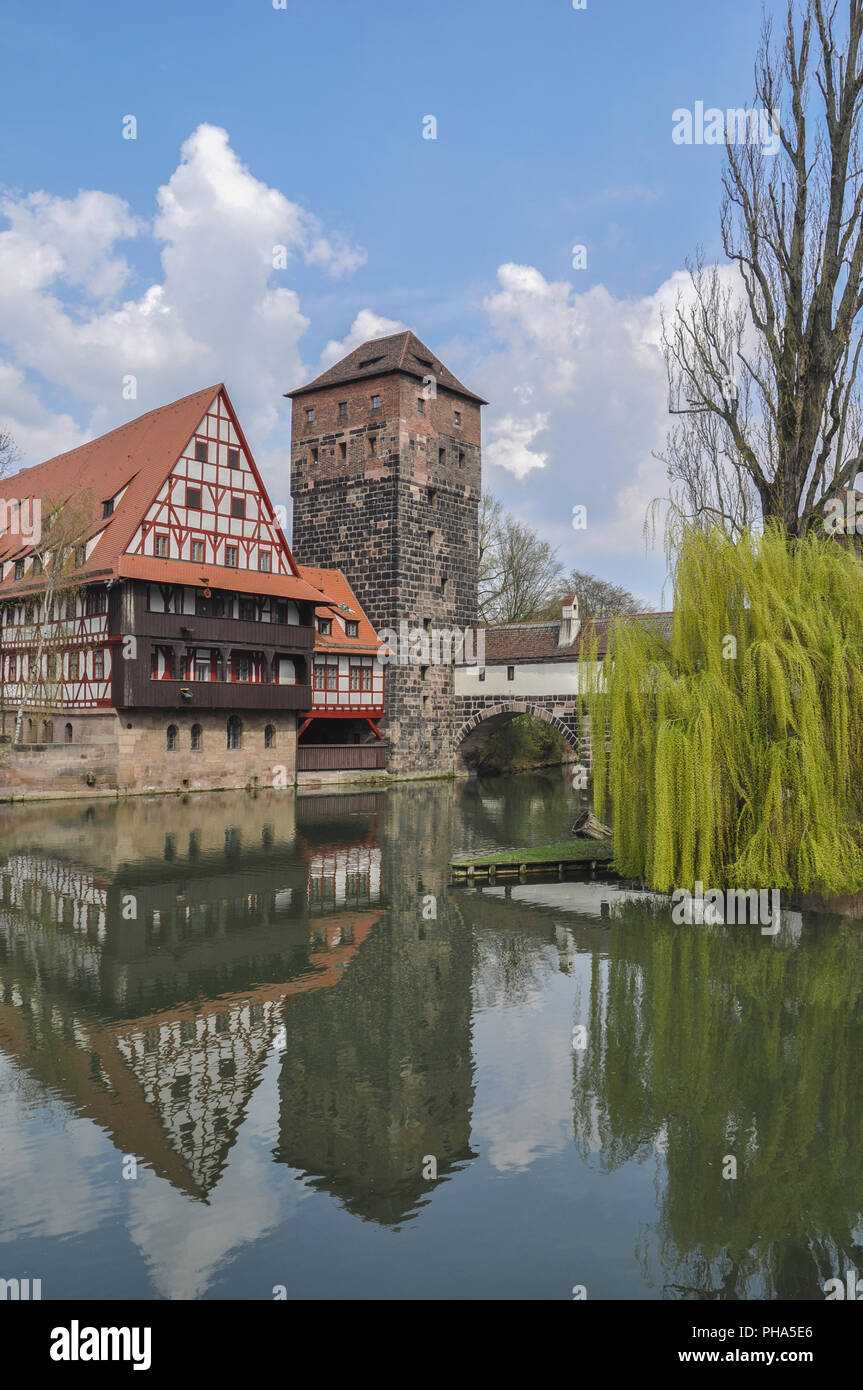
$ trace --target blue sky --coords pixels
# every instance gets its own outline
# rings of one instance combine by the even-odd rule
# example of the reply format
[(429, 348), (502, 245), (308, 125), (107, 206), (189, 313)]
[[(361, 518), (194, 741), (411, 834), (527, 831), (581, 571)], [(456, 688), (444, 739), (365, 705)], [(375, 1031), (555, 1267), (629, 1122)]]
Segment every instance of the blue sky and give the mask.
[[(761, 7), (738, 0), (593, 0), (577, 12), (569, 0), (443, 0), (435, 5), (347, 0), (226, 0), (77, 5), (5, 0), (5, 78), (0, 90), (0, 415), (32, 463), (214, 380), (225, 380), (276, 502), (288, 503), (288, 404), (280, 394), (372, 334), (409, 325), (474, 389), (485, 395), (486, 485), (558, 546), (562, 562), (625, 584), (658, 605), (665, 568), (661, 550), (644, 551), (645, 503), (663, 489), (663, 468), (651, 457), (666, 428), (664, 374), (657, 344), (660, 307), (672, 308), (686, 259), (699, 244), (717, 260), (722, 148), (672, 143), (672, 111), (683, 106), (750, 106)], [(587, 506), (588, 528), (576, 532), (569, 523), (573, 505)], [(271, 269), (275, 244), (288, 247), (287, 269)], [(575, 244), (587, 247), (587, 268), (572, 268)], [(436, 117), (437, 139), (423, 139), (423, 118)], [(121, 135), (128, 114), (138, 122), (134, 141)], [(136, 399), (124, 399), (121, 382), (136, 377)]]

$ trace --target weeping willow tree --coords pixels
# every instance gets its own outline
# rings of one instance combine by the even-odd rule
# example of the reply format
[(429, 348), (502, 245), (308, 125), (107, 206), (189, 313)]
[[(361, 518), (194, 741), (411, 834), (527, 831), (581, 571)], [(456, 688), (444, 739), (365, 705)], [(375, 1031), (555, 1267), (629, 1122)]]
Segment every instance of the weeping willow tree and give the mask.
[(859, 892), (863, 884), (863, 570), (851, 551), (815, 532), (792, 542), (770, 525), (762, 536), (748, 533), (735, 542), (721, 530), (686, 529), (674, 565), (674, 608), (669, 630), (653, 619), (617, 619), (613, 625), (602, 675), (591, 651), (593, 676), (586, 696), (592, 729), (609, 729), (609, 743), (594, 737), (594, 798), (599, 818), (612, 800), (617, 868), (662, 890), (702, 883), (712, 887), (779, 888), (828, 893)]

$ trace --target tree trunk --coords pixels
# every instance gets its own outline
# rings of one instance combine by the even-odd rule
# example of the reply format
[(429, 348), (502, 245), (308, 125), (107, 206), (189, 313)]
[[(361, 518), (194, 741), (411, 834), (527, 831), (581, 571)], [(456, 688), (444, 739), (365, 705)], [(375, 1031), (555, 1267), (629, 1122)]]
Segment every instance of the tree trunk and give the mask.
[(607, 826), (597, 820), (591, 810), (585, 810), (577, 819), (572, 827), (572, 832), (576, 837), (594, 840), (603, 840), (612, 838), (612, 830)]

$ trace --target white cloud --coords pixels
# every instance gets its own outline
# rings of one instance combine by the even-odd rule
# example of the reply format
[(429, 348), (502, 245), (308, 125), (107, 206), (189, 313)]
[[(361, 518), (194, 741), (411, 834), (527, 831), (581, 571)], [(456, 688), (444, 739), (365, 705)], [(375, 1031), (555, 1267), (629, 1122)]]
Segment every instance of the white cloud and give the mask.
[(525, 478), (532, 470), (545, 467), (549, 454), (534, 451), (530, 447), (536, 435), (545, 431), (548, 425), (548, 413), (541, 413), (529, 418), (520, 418), (509, 414), (495, 422), (490, 431), (490, 436), (484, 450), (484, 462), (506, 469), (519, 479)]
[(370, 309), (363, 309), (356, 316), (347, 335), (342, 340), (330, 340), (322, 352), (320, 360), (320, 369), (324, 370), (338, 361), (366, 341), (403, 331), (408, 326), (399, 320), (393, 320), (377, 314)]
[[(66, 200), (39, 193), (5, 198), (1, 206), (10, 226), (0, 233), (0, 336), (17, 371), (37, 375), (84, 401), (90, 411), (88, 435), (97, 434), (129, 418), (220, 379), (226, 380), (252, 438), (265, 439), (279, 426), (281, 394), (310, 371), (303, 363), (299, 343), (309, 324), (290, 281), (292, 263), (298, 259), (338, 276), (363, 263), (366, 253), (325, 232), (312, 214), (254, 177), (236, 156), (223, 129), (203, 124), (184, 142), (178, 167), (156, 194), (157, 212), (151, 229), (144, 226), (118, 197), (90, 190)], [(117, 304), (111, 298), (130, 287), (131, 271), (116, 249), (118, 241), (147, 237), (161, 247), (162, 278)], [(21, 405), (21, 378), (0, 378), (0, 418), (24, 444), (28, 464), (47, 456)], [(137, 379), (137, 398), (129, 403), (122, 398), (123, 378), (129, 374)], [(45, 441), (68, 424), (64, 417), (55, 416), (56, 429), (45, 429)], [(74, 426), (60, 448), (81, 442)], [(279, 269), (278, 247), (282, 246), (285, 268)]]

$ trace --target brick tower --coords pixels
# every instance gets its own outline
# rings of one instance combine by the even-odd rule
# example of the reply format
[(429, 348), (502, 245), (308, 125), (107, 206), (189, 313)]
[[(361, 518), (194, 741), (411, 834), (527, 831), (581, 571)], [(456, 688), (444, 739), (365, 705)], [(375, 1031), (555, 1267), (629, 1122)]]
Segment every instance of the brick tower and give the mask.
[[(477, 622), (478, 510), (481, 488), (481, 407), (487, 402), (463, 386), (413, 334), (408, 331), (367, 342), (308, 384), (285, 394), (293, 401), (291, 487), (293, 502), (293, 553), (300, 564), (341, 569), (377, 631), (407, 623), (408, 631), (475, 628)], [(453, 771), (453, 667), (433, 662), (387, 666), (385, 717), (381, 728), (390, 745), (389, 769), (395, 776)]]

